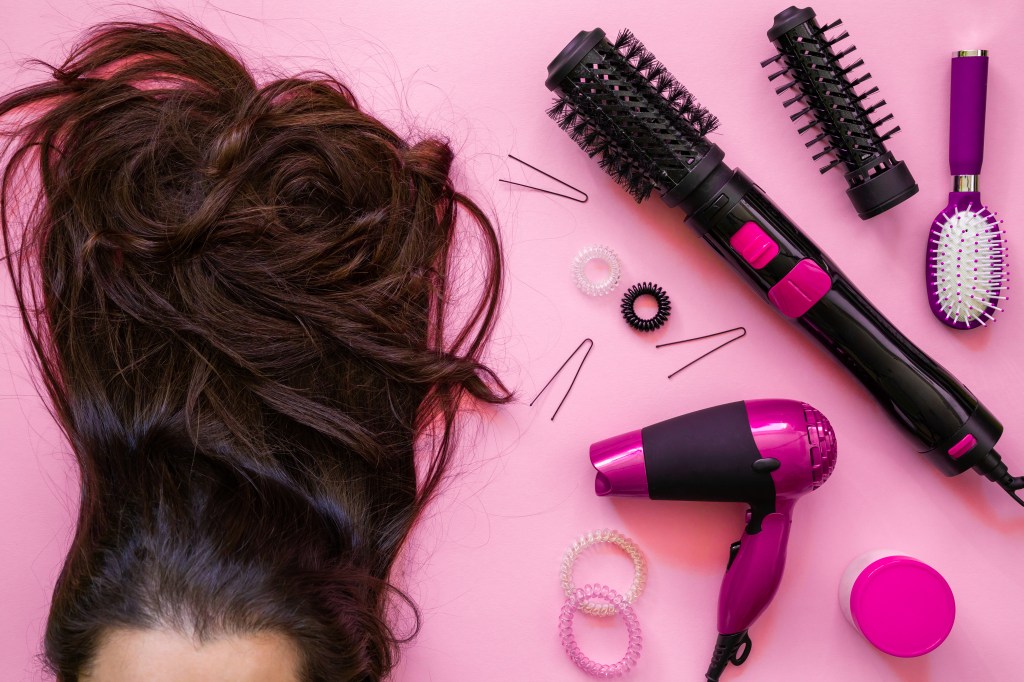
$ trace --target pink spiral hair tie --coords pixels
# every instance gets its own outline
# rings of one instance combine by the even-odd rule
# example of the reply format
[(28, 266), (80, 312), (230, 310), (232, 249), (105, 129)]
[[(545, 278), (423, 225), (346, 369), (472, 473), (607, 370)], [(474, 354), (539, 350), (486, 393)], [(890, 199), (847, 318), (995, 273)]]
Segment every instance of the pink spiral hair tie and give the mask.
[[(599, 678), (611, 678), (623, 676), (637, 663), (642, 649), (642, 635), (636, 614), (624, 597), (608, 586), (602, 585), (588, 585), (574, 589), (562, 607), (559, 620), (559, 627), (562, 644), (570, 658), (580, 669), (592, 676)], [(627, 629), (628, 641), (626, 652), (620, 660), (613, 664), (603, 664), (592, 660), (583, 653), (576, 640), (573, 629), (573, 620), (581, 605), (595, 600), (606, 602), (613, 610), (621, 615)]]

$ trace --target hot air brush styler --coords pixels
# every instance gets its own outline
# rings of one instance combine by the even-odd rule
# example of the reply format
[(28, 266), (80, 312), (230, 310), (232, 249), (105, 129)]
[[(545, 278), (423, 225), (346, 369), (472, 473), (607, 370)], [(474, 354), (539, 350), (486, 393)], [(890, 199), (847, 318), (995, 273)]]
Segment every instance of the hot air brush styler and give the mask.
[(1008, 273), (1001, 221), (981, 202), (978, 180), (982, 165), (984, 144), (988, 64), (989, 58), (985, 49), (955, 52), (951, 65), (949, 158), (953, 184), (947, 206), (936, 216), (929, 233), (926, 267), (928, 295), (931, 309), (939, 320), (951, 327), (964, 330), (986, 325), (1001, 308)]
[(560, 96), (548, 112), (569, 135), (640, 202), (656, 190), (668, 205), (683, 209), (691, 226), (781, 313), (797, 321), (858, 378), (893, 417), (924, 444), (927, 456), (948, 476), (972, 469), (994, 481), (1024, 506), (1016, 491), (1024, 487), (1024, 478), (1011, 476), (994, 449), (1003, 427), (965, 386), (912, 343), (867, 300), (826, 255), (747, 177), (723, 163), (724, 152), (704, 137), (717, 122), (629, 32), (624, 31), (613, 44), (600, 29), (580, 32), (550, 64), (546, 85)]
[(798, 133), (817, 132), (806, 144), (808, 148), (823, 144), (813, 156), (814, 160), (831, 157), (819, 170), (823, 174), (841, 165), (846, 169), (847, 194), (862, 219), (871, 218), (897, 205), (918, 192), (918, 187), (905, 163), (896, 159), (884, 144), (901, 129), (892, 123), (893, 113), (882, 115), (880, 111), (886, 102), (880, 99), (868, 105), (866, 101), (880, 91), (877, 86), (854, 91), (871, 78), (868, 72), (853, 74), (865, 64), (861, 58), (841, 66), (840, 61), (850, 56), (856, 48), (842, 42), (850, 36), (846, 31), (833, 36), (829, 33), (842, 24), (841, 19), (820, 27), (813, 9), (791, 7), (777, 14), (767, 36), (777, 48), (779, 54), (761, 63), (762, 68), (773, 65), (782, 67), (769, 76), (769, 80), (784, 79), (775, 92), (786, 98), (783, 103), (786, 108), (796, 106), (789, 118), (801, 126)]

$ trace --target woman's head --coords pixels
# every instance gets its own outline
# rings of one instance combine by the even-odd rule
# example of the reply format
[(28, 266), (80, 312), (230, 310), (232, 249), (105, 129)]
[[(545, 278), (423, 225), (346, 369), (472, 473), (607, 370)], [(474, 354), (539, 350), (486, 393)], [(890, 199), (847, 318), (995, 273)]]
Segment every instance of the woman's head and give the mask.
[[(494, 320), (500, 291), (500, 256), (495, 231), (476, 206), (454, 189), (449, 174), (453, 152), (436, 138), (409, 143), (361, 109), (345, 86), (321, 73), (258, 83), (240, 60), (202, 29), (181, 20), (157, 24), (111, 23), (95, 28), (46, 82), (13, 93), (0, 102), (8, 126), (1, 208), (7, 263), (47, 392), (80, 467), (81, 503), (75, 536), (57, 584), (46, 633), (45, 656), (60, 679), (73, 680), (90, 670), (105, 642), (123, 632), (169, 632), (201, 644), (242, 636), (284, 636), (299, 657), (301, 680), (378, 679), (393, 666), (398, 640), (385, 615), (401, 594), (388, 583), (389, 571), (418, 513), (436, 490), (451, 454), (455, 415), (464, 397), (501, 403), (508, 393), (479, 357)], [(457, 212), (479, 226), (484, 275), (476, 302), (455, 330), (448, 327)], [(422, 462), (414, 462), (414, 446), (427, 440)]]

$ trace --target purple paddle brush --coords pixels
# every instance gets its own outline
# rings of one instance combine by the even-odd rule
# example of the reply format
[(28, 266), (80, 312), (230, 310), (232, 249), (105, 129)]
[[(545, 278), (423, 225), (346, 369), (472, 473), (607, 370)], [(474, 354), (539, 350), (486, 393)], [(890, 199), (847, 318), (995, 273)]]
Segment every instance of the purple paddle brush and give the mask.
[(1008, 271), (1002, 223), (981, 201), (978, 183), (983, 157), (988, 61), (986, 49), (954, 52), (951, 74), (949, 158), (954, 184), (948, 204), (935, 218), (930, 232), (927, 255), (927, 285), (931, 310), (940, 321), (955, 329), (972, 329), (993, 320), (1007, 289)]

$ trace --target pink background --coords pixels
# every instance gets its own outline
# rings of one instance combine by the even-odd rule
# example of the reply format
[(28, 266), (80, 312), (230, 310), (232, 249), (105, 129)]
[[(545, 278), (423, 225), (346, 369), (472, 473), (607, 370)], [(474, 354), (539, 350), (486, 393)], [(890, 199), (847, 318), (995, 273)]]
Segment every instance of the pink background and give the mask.
[[(547, 63), (579, 29), (629, 27), (723, 122), (716, 140), (841, 266), (889, 318), (972, 389), (1007, 426), (999, 449), (1016, 473), (1024, 472), (1024, 404), (1021, 400), (1024, 311), (1016, 300), (993, 328), (966, 334), (953, 333), (934, 321), (925, 302), (922, 266), (926, 230), (949, 190), (946, 153), (949, 57), (951, 50), (987, 47), (992, 55), (984, 194), (1005, 217), (1012, 241), (1022, 240), (1024, 133), (1021, 128), (1024, 6), (1012, 0), (815, 3), (822, 20), (841, 16), (903, 131), (890, 146), (913, 169), (921, 194), (869, 223), (856, 218), (839, 172), (821, 178), (757, 63), (773, 52), (764, 35), (781, 3), (746, 2), (262, 2), (240, 0), (215, 3), (170, 1), (278, 72), (314, 67), (337, 71), (369, 109), (402, 128), (447, 132), (461, 154), (461, 184), (488, 206), (500, 224), (509, 263), (507, 298), (492, 351), (493, 363), (519, 393), (520, 403), (467, 420), (460, 473), (418, 529), (399, 576), (422, 609), (423, 631), (406, 651), (396, 680), (584, 680), (560, 649), (555, 623), (562, 600), (556, 575), (562, 553), (575, 537), (593, 528), (616, 527), (639, 542), (650, 562), (649, 588), (637, 605), (646, 643), (634, 680), (698, 679), (713, 647), (717, 593), (729, 544), (741, 533), (742, 506), (595, 498), (586, 447), (593, 441), (695, 409), (746, 398), (787, 397), (810, 401), (832, 420), (841, 446), (838, 467), (829, 484), (797, 505), (788, 569), (775, 602), (752, 630), (754, 650), (746, 666), (728, 670), (726, 680), (1022, 680), (1017, 649), (1023, 639), (1024, 512), (974, 473), (948, 480), (913, 452), (914, 446), (857, 383), (801, 333), (767, 307), (659, 201), (638, 207), (542, 113), (551, 99), (543, 84)], [(34, 391), (6, 280), (0, 287), (0, 427), (4, 473), (0, 480), (0, 679), (40, 679), (35, 659), (51, 588), (71, 531), (76, 486), (62, 441)], [(957, 595), (958, 618), (948, 642), (924, 658), (900, 661), (875, 651), (843, 620), (836, 599), (839, 576), (853, 556), (878, 547), (899, 549), (935, 566)], [(133, 8), (69, 0), (1, 0), (0, 61), (4, 90), (37, 77), (19, 66), (27, 56), (57, 59), (82, 28), (102, 18), (140, 16)], [(646, 279), (662, 284), (672, 297), (673, 314), (664, 331), (641, 337), (619, 319), (616, 296), (590, 300), (576, 291), (567, 273), (575, 251), (590, 243), (607, 243), (623, 258), (623, 286)], [(498, 177), (530, 178), (505, 156), (509, 151), (580, 186), (592, 195), (585, 206), (497, 184)], [(653, 344), (742, 325), (750, 335), (670, 381), (664, 377), (709, 346), (654, 350)], [(532, 409), (525, 404), (585, 336), (597, 342), (573, 392), (555, 422), (548, 419), (569, 381), (564, 376)], [(622, 625), (586, 620), (578, 631), (594, 658), (614, 660), (625, 646)], [(625, 587), (630, 566), (610, 551), (584, 558), (578, 577)]]

